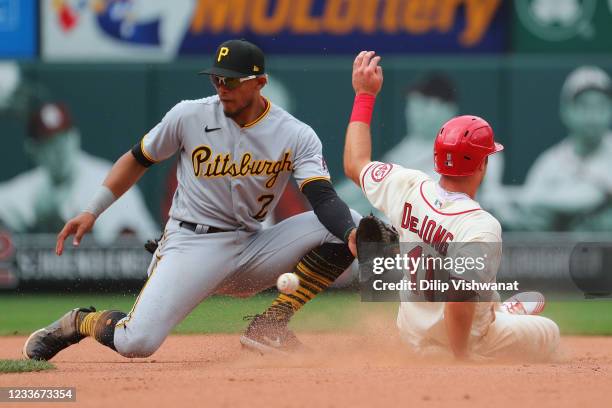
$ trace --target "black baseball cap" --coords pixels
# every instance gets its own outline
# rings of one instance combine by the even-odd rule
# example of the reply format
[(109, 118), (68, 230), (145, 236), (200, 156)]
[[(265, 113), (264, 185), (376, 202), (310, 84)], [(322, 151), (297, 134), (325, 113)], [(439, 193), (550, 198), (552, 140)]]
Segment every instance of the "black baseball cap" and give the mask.
[(213, 66), (198, 73), (203, 74), (214, 75), (231, 78), (240, 78), (255, 75), (261, 75), (265, 73), (265, 58), (262, 50), (254, 44), (242, 39), (236, 39), (223, 42), (218, 48), (215, 54)]

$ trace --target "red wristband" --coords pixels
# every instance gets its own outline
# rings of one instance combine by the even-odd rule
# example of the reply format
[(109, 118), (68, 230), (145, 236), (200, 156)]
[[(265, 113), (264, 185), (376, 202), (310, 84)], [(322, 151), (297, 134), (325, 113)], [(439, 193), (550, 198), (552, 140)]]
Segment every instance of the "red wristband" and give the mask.
[(375, 100), (375, 96), (369, 94), (361, 93), (355, 96), (350, 122), (363, 122), (370, 125), (372, 117), (374, 106)]

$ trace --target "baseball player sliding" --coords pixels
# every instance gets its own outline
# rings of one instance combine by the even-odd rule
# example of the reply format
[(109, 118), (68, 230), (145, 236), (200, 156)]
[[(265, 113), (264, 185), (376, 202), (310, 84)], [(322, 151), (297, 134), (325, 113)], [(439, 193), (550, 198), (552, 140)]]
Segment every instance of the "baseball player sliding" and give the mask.
[[(502, 145), (494, 142), (493, 131), (487, 122), (477, 116), (458, 116), (443, 125), (436, 138), (434, 146), (434, 166), (441, 177), (438, 183), (422, 172), (404, 168), (394, 164), (371, 161), (371, 145), (370, 124), (375, 98), (382, 86), (383, 74), (379, 65), (380, 57), (371, 51), (363, 51), (356, 57), (353, 67), (352, 81), (356, 95), (351, 120), (348, 126), (344, 156), (345, 174), (360, 186), (372, 205), (384, 213), (399, 232), (403, 252), (414, 258), (422, 258), (426, 255), (456, 257), (482, 247), (487, 248), (485, 266), (477, 277), (480, 282), (495, 282), (501, 255), (501, 227), (496, 219), (480, 207), (474, 199), (487, 170), (488, 156), (503, 149)], [(416, 351), (423, 353), (450, 350), (458, 358), (484, 358), (517, 355), (524, 358), (547, 359), (553, 354), (559, 342), (559, 329), (551, 319), (529, 314), (539, 312), (543, 306), (543, 299), (529, 299), (519, 293), (503, 306), (494, 297), (488, 299), (471, 290), (459, 290), (446, 295), (445, 301), (434, 302), (436, 293), (427, 289), (419, 292), (419, 284), (412, 289), (402, 291), (397, 323), (402, 337)], [(433, 281), (445, 272), (426, 267), (410, 272), (408, 279), (418, 283), (424, 280)], [(454, 271), (446, 276), (447, 282), (457, 279), (467, 279)], [(417, 295), (424, 295), (426, 301), (417, 301)], [(351, 246), (356, 239), (351, 234)]]
[[(74, 309), (49, 326), (33, 333), (25, 343), (23, 352), (27, 358), (48, 360), (65, 348), (89, 335), (125, 357), (147, 357), (157, 350), (174, 326), (180, 322), (202, 301), (214, 293), (244, 297), (273, 286), (279, 275), (291, 271), (299, 276), (300, 285), (292, 295), (280, 294), (265, 312), (254, 317), (240, 341), (245, 347), (263, 352), (277, 352), (297, 349), (301, 344), (287, 326), (290, 317), (307, 302), (331, 284), (354, 260), (346, 243), (358, 217), (337, 196), (331, 184), (320, 141), (313, 129), (261, 96), (260, 92), (267, 82), (264, 55), (258, 47), (244, 40), (229, 40), (220, 45), (215, 54), (213, 67), (200, 73), (209, 75), (218, 95), (196, 100), (183, 101), (174, 106), (156, 126), (116, 162), (88, 207), (79, 215), (68, 222), (58, 236), (56, 253), (62, 255), (65, 239), (74, 234), (73, 246), (78, 246), (84, 234), (91, 230), (98, 217), (141, 178), (149, 167), (178, 153), (177, 177), (178, 187), (174, 195), (169, 220), (148, 269), (148, 279), (129, 313), (114, 310)], [(260, 224), (276, 205), (292, 174), (315, 210), (295, 216), (264, 230)]]

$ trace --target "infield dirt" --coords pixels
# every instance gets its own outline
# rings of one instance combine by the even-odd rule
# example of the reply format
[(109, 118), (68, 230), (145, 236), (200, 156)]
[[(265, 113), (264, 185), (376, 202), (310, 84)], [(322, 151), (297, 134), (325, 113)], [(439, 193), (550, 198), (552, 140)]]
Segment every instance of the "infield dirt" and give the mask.
[[(312, 349), (311, 353), (283, 358), (257, 355), (241, 349), (238, 335), (172, 335), (155, 355), (148, 359), (128, 360), (88, 339), (60, 353), (53, 361), (58, 370), (35, 373), (0, 374), (0, 386), (77, 387), (77, 403), (64, 405), (84, 407), (139, 406), (273, 407), (357, 407), (368, 406), (449, 407), (572, 407), (609, 406), (612, 396), (612, 338), (596, 337), (564, 337), (558, 362), (537, 364), (521, 362), (458, 363), (444, 358), (426, 360), (413, 355), (402, 344), (392, 326), (364, 333), (299, 333), (301, 339)], [(0, 342), (0, 358), (19, 358), (24, 337), (1, 337)], [(20, 403), (12, 405), (20, 407), (41, 405)]]

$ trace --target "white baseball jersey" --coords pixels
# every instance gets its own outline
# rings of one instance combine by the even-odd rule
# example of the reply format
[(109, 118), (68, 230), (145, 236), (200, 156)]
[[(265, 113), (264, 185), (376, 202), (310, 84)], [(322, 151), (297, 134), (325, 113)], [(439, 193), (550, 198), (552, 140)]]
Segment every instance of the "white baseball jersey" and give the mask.
[(242, 127), (225, 115), (220, 99), (216, 95), (202, 99), (183, 101), (174, 106), (156, 126), (142, 139), (141, 148), (143, 155), (151, 162), (161, 161), (180, 151), (177, 169), (178, 186), (173, 199), (170, 216), (176, 219), (231, 230), (239, 229), (253, 231), (260, 229), (260, 223), (276, 205), (292, 173), (301, 188), (309, 181), (330, 178), (322, 153), (322, 144), (313, 129), (266, 100), (266, 109), (259, 118)]
[[(478, 203), (464, 194), (447, 192), (423, 172), (404, 168), (398, 165), (373, 161), (362, 170), (360, 180), (363, 191), (373, 206), (383, 212), (398, 231), (402, 245), (402, 253), (413, 254), (418, 251), (417, 258), (424, 254), (438, 254), (442, 256), (455, 257), (469, 254), (474, 245), (494, 243), (487, 252), (486, 267), (478, 273), (479, 282), (494, 282), (501, 258), (501, 226), (495, 218), (480, 207)], [(416, 347), (424, 346), (429, 339), (444, 337), (445, 329), (443, 320), (444, 302), (408, 301), (413, 294), (402, 291), (398, 319), (398, 325), (403, 336)], [(494, 318), (492, 303), (479, 301), (472, 327), (472, 336), (482, 336)], [(419, 280), (424, 279), (425, 270), (418, 270), (416, 275), (406, 278)]]

